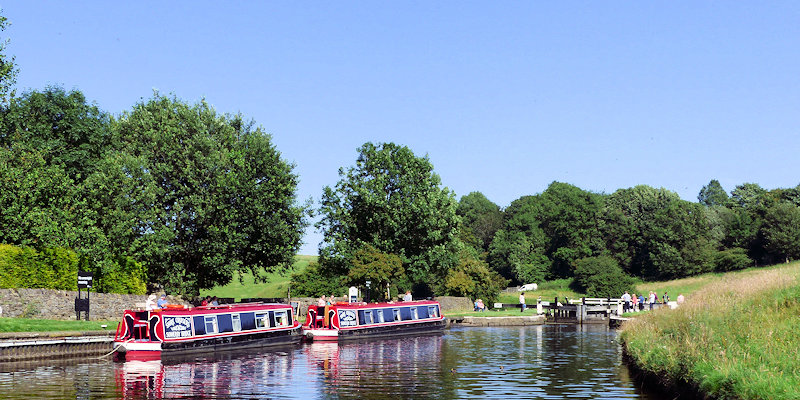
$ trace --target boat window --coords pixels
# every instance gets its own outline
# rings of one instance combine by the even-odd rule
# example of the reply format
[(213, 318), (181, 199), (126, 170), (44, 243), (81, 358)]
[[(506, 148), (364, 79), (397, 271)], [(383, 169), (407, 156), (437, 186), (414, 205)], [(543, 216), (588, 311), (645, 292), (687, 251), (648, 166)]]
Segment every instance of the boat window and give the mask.
[(277, 311), (274, 313), (275, 323), (277, 327), (283, 327), (288, 326), (288, 319), (287, 312), (285, 311)]
[(417, 307), (411, 307), (411, 319), (414, 320), (419, 319)]
[(193, 322), (195, 335), (202, 335), (206, 333), (205, 331), (204, 318), (204, 317), (199, 315), (193, 317)]
[(375, 313), (375, 323), (383, 323), (384, 321), (384, 313), (388, 311), (384, 309), (385, 310), (376, 310)]
[(417, 308), (418, 314), (418, 318), (420, 319), (424, 319), (429, 318), (428, 309), (428, 308), (423, 306)]
[(393, 316), (393, 321), (401, 321), (400, 312), (400, 310), (398, 309), (394, 309), (392, 310)]
[(438, 307), (436, 306), (428, 306), (428, 313), (430, 318), (437, 318), (438, 316)]
[(205, 316), (205, 333), (208, 334), (216, 333), (218, 332), (217, 325), (217, 317), (215, 316)]
[(240, 315), (238, 314), (233, 314), (231, 315), (232, 321), (232, 327), (234, 332), (237, 332), (242, 330), (241, 323)]
[(244, 330), (251, 330), (256, 328), (256, 324), (255, 317), (253, 312), (249, 312), (245, 313), (241, 313), (240, 316), (243, 331)]
[(373, 314), (372, 310), (365, 310), (363, 324), (372, 324), (373, 322)]
[(218, 333), (229, 332), (233, 332), (233, 325), (232, 318), (231, 314), (217, 314)]
[(268, 313), (264, 312), (262, 313), (256, 313), (255, 316), (256, 329), (265, 328), (269, 326), (268, 316)]

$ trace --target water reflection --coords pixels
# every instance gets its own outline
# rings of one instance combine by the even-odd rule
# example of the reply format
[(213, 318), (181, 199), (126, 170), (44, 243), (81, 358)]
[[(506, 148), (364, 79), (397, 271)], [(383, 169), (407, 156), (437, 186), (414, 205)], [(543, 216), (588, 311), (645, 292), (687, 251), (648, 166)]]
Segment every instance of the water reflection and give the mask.
[(267, 398), (274, 399), (375, 399), (420, 398), (453, 399), (459, 398), (600, 399), (656, 399), (652, 395), (640, 392), (632, 381), (621, 361), (621, 351), (613, 333), (603, 326), (554, 325), (550, 326), (491, 328), (455, 328), (438, 335), (344, 343), (316, 343), (263, 352), (224, 353), (158, 361), (115, 363), (104, 360), (9, 368), (0, 368), (0, 398), (89, 399), (121, 398), (128, 399), (196, 398), (237, 399)]

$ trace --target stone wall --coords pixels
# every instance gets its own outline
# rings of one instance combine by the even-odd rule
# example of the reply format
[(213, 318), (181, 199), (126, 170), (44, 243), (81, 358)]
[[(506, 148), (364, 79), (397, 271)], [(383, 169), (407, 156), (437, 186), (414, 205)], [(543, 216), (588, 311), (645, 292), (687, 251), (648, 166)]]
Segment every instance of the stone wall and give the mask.
[(472, 301), (466, 297), (442, 296), (434, 298), (441, 304), (442, 313), (447, 316), (447, 312), (454, 311), (472, 311), (474, 308)]
[[(63, 320), (76, 319), (75, 302), (78, 292), (72, 291), (41, 289), (0, 289), (0, 302), (3, 317), (24, 317), (38, 319), (48, 319)], [(91, 320), (117, 320), (121, 318), (123, 310), (143, 307), (148, 295), (136, 295), (97, 293), (89, 293), (90, 305), (89, 315)], [(168, 302), (175, 304), (188, 304), (179, 299), (168, 295)], [(82, 291), (81, 297), (86, 298), (86, 292)], [(85, 313), (80, 313), (83, 320)]]

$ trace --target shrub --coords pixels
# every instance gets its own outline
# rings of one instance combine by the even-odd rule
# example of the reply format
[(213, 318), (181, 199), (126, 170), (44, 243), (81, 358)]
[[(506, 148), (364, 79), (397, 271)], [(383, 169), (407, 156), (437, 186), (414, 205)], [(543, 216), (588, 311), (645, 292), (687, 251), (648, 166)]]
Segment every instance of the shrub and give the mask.
[(19, 247), (3, 244), (0, 247), (0, 288), (39, 288), (63, 290), (77, 290), (77, 281), (78, 257), (76, 253), (70, 249), (58, 248), (45, 249), (40, 251), (27, 247)]
[(714, 257), (715, 270), (721, 272), (745, 269), (754, 264), (753, 261), (747, 256), (745, 248), (732, 248), (723, 251), (717, 252)]
[(624, 273), (614, 258), (604, 256), (584, 258), (576, 261), (574, 270), (575, 276), (575, 282), (580, 289), (589, 297), (620, 297), (625, 291), (632, 292), (634, 287), (634, 279)]

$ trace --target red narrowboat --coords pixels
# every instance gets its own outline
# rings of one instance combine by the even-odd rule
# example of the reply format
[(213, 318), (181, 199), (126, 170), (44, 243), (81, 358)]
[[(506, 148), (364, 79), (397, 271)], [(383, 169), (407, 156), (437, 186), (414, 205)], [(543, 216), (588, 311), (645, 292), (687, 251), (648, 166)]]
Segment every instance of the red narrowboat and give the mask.
[(114, 342), (115, 356), (116, 360), (140, 360), (157, 359), (166, 354), (182, 354), (192, 352), (291, 344), (299, 343), (301, 339), (301, 326), (294, 316), (290, 305), (284, 304), (248, 303), (214, 306), (186, 307), (178, 305), (168, 305), (162, 309), (146, 310), (125, 310), (123, 320), (118, 326)]
[(309, 340), (341, 340), (380, 336), (392, 336), (442, 331), (446, 325), (446, 318), (442, 315), (439, 302), (424, 300), (418, 301), (379, 303), (337, 303), (323, 307), (315, 305), (309, 306), (306, 321), (303, 326), (303, 336)]

